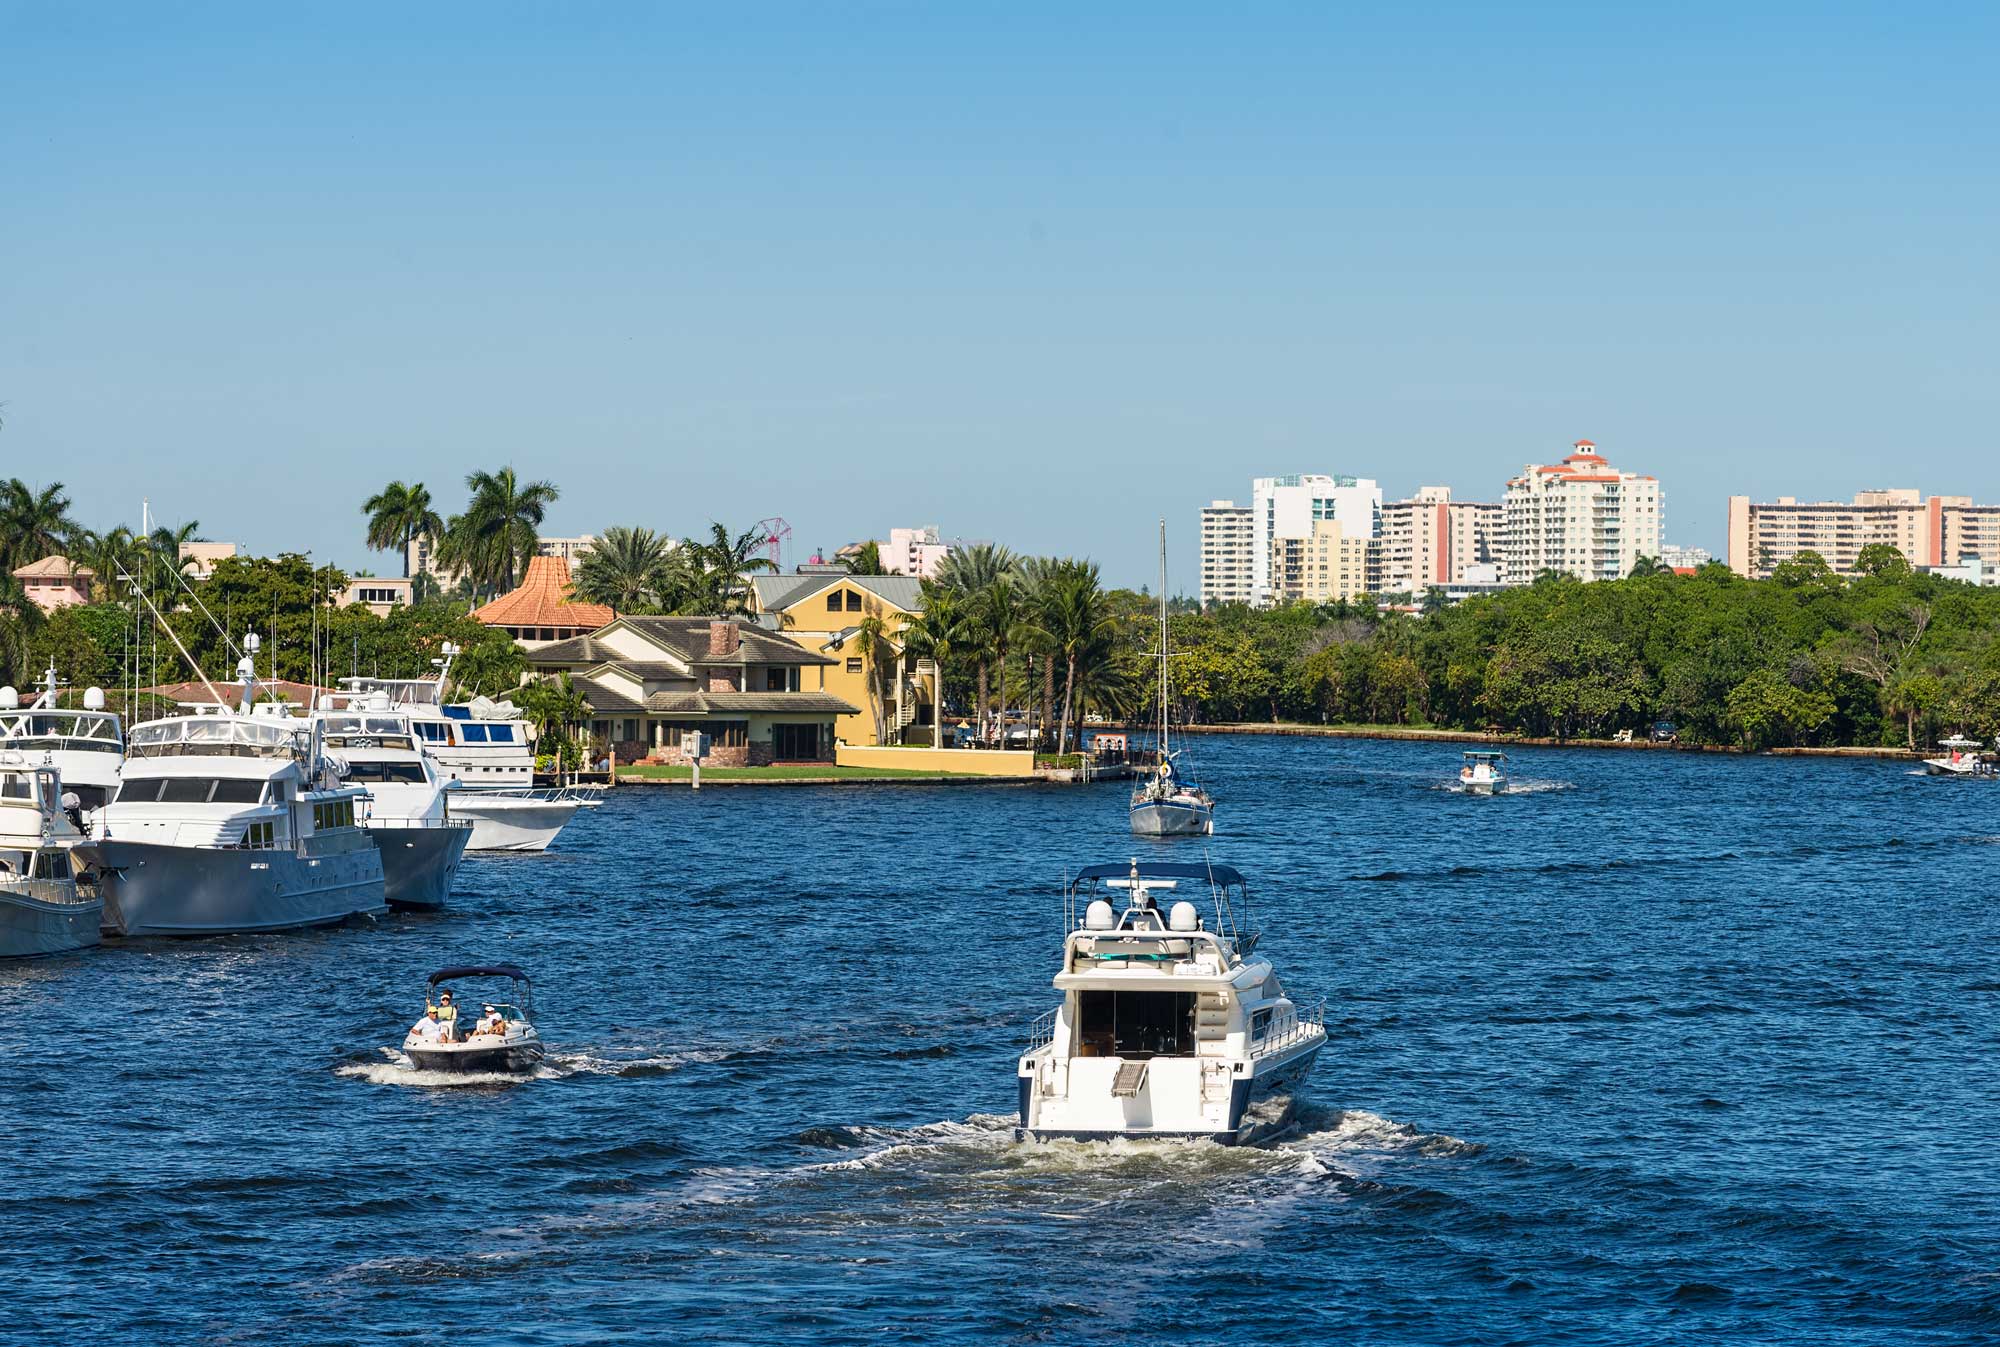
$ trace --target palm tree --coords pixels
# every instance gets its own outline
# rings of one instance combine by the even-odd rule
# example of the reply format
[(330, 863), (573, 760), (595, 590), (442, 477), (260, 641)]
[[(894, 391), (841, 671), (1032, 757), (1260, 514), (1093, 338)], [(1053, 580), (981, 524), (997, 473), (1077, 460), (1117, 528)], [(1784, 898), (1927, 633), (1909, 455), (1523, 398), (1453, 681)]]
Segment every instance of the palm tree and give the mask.
[(896, 633), (880, 612), (871, 612), (861, 619), (850, 639), (858, 656), (863, 662), (864, 679), (874, 726), (875, 743), (885, 743), (886, 729), (886, 700), (883, 678), (884, 671), (893, 667), (897, 659), (897, 652), (890, 639)]
[(0, 483), (0, 560), (6, 572), (64, 550), (79, 530), (69, 514), (70, 502), (60, 481), (36, 491), (17, 478)]
[(120, 583), (121, 575), (136, 580), (140, 574), (145, 547), (125, 525), (118, 525), (100, 534), (83, 532), (76, 541), (74, 560), (89, 567), (95, 574), (99, 601), (125, 593)]
[(848, 574), (859, 576), (879, 576), (887, 574), (880, 556), (880, 544), (872, 539), (859, 545), (856, 551), (841, 559), (839, 563)]
[(421, 482), (406, 487), (400, 480), (393, 481), (363, 504), (362, 510), (369, 518), (365, 544), (372, 550), (400, 549), (403, 559), (403, 576), (409, 578), (409, 551), (411, 540), (421, 533), (437, 538), (444, 530), (444, 522), (434, 508), (430, 494)]
[(973, 634), (968, 615), (955, 590), (927, 581), (923, 585), (923, 611), (904, 628), (905, 649), (921, 659), (930, 659), (935, 666), (934, 709), (934, 747), (942, 748), (945, 685), (948, 672)]
[(465, 479), (472, 496), (464, 514), (452, 518), (447, 524), (437, 553), (440, 564), (463, 571), (478, 585), (497, 591), (512, 590), (530, 558), (536, 554), (539, 528), (548, 506), (559, 498), (559, 488), (547, 481), (521, 482), (511, 464), (495, 473), (475, 471)]
[(566, 672), (554, 678), (539, 678), (524, 684), (511, 695), (527, 718), (536, 728), (537, 749), (553, 758), (555, 767), (559, 770), (566, 766), (567, 748), (572, 742), (571, 729), (588, 721), (592, 710), (580, 689), (575, 687)]
[(979, 711), (983, 729), (988, 708), (988, 659), (997, 666), (1001, 705), (1004, 714), (1010, 653), (1022, 642), (1026, 615), (1022, 587), (1010, 571), (996, 575), (971, 597), (970, 608), (979, 651), (978, 682)]
[(980, 543), (951, 549), (938, 565), (934, 579), (937, 584), (956, 590), (964, 598), (968, 599), (983, 590), (1000, 576), (1011, 574), (1016, 568), (1017, 559), (1010, 549), (993, 543)]
[(144, 551), (149, 554), (152, 562), (169, 573), (179, 573), (184, 570), (183, 549), (187, 544), (199, 540), (199, 521), (190, 521), (177, 526), (158, 525), (140, 544)]
[(611, 526), (578, 562), (572, 577), (572, 592), (580, 601), (607, 605), (620, 614), (635, 614), (674, 606), (685, 584), (685, 566), (674, 543), (644, 527)]
[[(1023, 617), (1015, 642), (1027, 655), (1027, 684), (1024, 695), (1030, 705), (1035, 704), (1039, 692), (1039, 711), (1035, 721), (1038, 740), (1042, 739), (1054, 718), (1054, 658), (1046, 643), (1047, 633), (1039, 619), (1051, 589), (1062, 575), (1065, 562), (1045, 557), (1023, 557), (1014, 568), (1022, 587)], [(1039, 663), (1039, 689), (1034, 685), (1037, 659)]]
[(722, 523), (711, 521), (711, 537), (706, 543), (690, 540), (684, 543), (688, 559), (698, 576), (696, 596), (704, 606), (703, 612), (718, 616), (747, 611), (747, 587), (743, 578), (750, 572), (774, 572), (779, 568), (769, 557), (756, 554), (769, 539), (755, 528), (733, 535)]
[(1057, 659), (1064, 664), (1064, 688), (1056, 753), (1066, 753), (1070, 724), (1077, 708), (1075, 696), (1079, 669), (1089, 653), (1116, 638), (1115, 618), (1099, 583), (1098, 570), (1095, 563), (1067, 560), (1054, 564), (1053, 573), (1039, 595), (1035, 623), (1037, 644), (1051, 656), (1051, 669)]

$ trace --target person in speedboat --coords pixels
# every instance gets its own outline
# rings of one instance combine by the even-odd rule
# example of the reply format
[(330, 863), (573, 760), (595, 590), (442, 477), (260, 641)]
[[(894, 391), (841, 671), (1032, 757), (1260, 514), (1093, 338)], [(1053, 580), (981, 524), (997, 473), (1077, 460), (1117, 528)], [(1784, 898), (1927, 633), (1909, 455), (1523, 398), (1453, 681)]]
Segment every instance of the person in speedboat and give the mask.
[(439, 1007), (427, 1004), (424, 1016), (417, 1021), (407, 1037), (426, 1042), (442, 1041), (445, 1033), (439, 1017)]
[(455, 1041), (457, 1034), (457, 1009), (454, 1003), (453, 994), (448, 988), (439, 992), (437, 1008), (438, 1018), (443, 1031), (442, 1037), (443, 1041)]
[(478, 1022), (473, 1031), (475, 1035), (491, 1035), (504, 1037), (506, 1032), (506, 1020), (497, 1008), (492, 1005), (484, 1005), (484, 1017)]

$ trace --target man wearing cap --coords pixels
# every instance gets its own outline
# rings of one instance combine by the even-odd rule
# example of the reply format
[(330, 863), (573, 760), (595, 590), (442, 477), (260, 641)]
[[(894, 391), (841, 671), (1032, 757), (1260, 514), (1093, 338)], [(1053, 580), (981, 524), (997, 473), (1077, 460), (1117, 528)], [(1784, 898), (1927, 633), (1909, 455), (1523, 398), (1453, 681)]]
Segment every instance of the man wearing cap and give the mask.
[(443, 1039), (444, 1031), (439, 1019), (439, 1008), (433, 1005), (427, 1005), (425, 1015), (416, 1022), (409, 1034), (410, 1038), (428, 1042), (434, 1042)]

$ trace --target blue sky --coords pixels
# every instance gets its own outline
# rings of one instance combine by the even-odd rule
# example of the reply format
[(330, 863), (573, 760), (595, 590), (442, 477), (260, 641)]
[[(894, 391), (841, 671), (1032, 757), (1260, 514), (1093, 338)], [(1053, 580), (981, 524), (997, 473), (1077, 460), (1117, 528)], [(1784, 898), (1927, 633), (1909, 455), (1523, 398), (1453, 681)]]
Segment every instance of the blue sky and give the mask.
[(139, 498), (217, 538), (393, 569), (361, 548), (359, 502), (390, 477), (424, 480), (450, 511), (471, 468), (508, 463), (563, 487), (547, 532), (790, 519), (796, 556), (906, 523), (1098, 558), (1113, 581), (1145, 581), (1161, 513), (1175, 533), (1175, 588), (1192, 588), (1195, 511), (1267, 471), (1372, 474), (1395, 496), (1432, 481), (1478, 499), (1579, 436), (1666, 485), (1670, 539), (1720, 548), (1727, 494), (1833, 496), (1891, 483), (2000, 501), (1996, 374), (1995, 10), (1548, 6), (744, 6), (71, 6), (1, 2), (0, 474), (68, 482), (85, 523), (136, 520)]

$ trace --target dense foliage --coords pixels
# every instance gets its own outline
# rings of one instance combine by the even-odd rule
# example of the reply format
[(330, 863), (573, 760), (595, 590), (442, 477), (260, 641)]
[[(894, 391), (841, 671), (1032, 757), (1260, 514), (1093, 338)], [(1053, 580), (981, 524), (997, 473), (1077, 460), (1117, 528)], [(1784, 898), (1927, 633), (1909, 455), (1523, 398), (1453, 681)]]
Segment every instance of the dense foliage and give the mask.
[(2000, 729), (2000, 593), (1913, 572), (1900, 553), (1884, 546), (1863, 552), (1863, 575), (1843, 580), (1809, 552), (1763, 581), (1749, 581), (1716, 564), (1689, 576), (1658, 572), (1616, 582), (1585, 584), (1557, 577), (1420, 616), (1378, 613), (1366, 605), (1257, 611), (1233, 606), (1171, 619), (1176, 714), (1207, 722), (1262, 720), (1433, 725), (1566, 738), (1600, 736), (1670, 720), (1685, 740), (1762, 747), (1795, 744), (1919, 745), (1951, 730), (1991, 739)]

